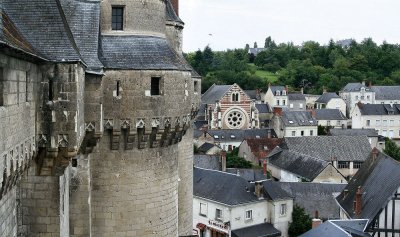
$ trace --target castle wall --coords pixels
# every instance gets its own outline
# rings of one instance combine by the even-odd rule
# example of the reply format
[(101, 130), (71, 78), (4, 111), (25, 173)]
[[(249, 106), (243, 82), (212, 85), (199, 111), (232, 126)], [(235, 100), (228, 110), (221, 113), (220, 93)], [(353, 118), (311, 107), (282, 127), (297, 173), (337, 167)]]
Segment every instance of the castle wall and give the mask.
[(183, 26), (179, 23), (171, 22), (167, 22), (166, 29), (166, 36), (168, 40), (168, 41), (174, 50), (180, 54), (182, 54), (182, 44), (183, 40), (182, 31)]
[(10, 191), (5, 194), (0, 201), (0, 236), (6, 237), (10, 237), (17, 236), (17, 189), (15, 185)]

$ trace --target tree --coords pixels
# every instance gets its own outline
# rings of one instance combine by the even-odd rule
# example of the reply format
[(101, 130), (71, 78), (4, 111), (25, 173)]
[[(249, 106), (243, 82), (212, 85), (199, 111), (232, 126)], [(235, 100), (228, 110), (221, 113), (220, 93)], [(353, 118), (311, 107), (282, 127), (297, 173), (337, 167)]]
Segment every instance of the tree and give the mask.
[(301, 207), (295, 204), (293, 208), (292, 217), (292, 221), (289, 225), (289, 236), (292, 237), (296, 237), (306, 232), (311, 229), (312, 225), (311, 219), (309, 215), (305, 212), (304, 208)]
[(385, 154), (389, 156), (398, 161), (400, 161), (400, 147), (392, 140), (388, 138), (386, 138), (385, 141), (385, 149), (383, 150)]
[(231, 152), (227, 154), (227, 164), (226, 162), (227, 168), (250, 168), (252, 167), (252, 163), (251, 162), (246, 160), (243, 158), (238, 156), (239, 148), (234, 148)]

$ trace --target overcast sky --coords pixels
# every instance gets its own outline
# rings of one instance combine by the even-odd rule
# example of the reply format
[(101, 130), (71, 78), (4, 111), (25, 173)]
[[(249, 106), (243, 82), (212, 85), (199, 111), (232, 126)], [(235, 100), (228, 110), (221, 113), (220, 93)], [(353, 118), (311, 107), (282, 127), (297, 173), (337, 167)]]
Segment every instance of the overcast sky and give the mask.
[(270, 36), (278, 43), (291, 41), (298, 45), (307, 40), (313, 40), (325, 44), (331, 39), (338, 40), (352, 38), (360, 41), (367, 37), (372, 37), (374, 41), (380, 43), (384, 40), (390, 43), (400, 43), (400, 0), (395, 0), (180, 0), (180, 16), (185, 23), (183, 48), (185, 52), (191, 52), (203, 48), (209, 44), (213, 50), (221, 50), (237, 48), (243, 48), (247, 42), (252, 47), (255, 40), (259, 47), (263, 47), (266, 36)]

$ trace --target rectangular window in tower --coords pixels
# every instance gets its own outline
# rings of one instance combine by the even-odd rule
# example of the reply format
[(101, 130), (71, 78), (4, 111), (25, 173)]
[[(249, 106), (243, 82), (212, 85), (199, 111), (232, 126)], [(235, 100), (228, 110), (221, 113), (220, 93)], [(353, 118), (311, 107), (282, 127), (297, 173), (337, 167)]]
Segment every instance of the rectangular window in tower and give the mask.
[(152, 77), (151, 80), (151, 94), (152, 96), (156, 95), (160, 95), (161, 94), (160, 91), (160, 84), (161, 78), (159, 77)]
[(112, 30), (123, 30), (123, 23), (124, 7), (122, 6), (115, 6), (117, 7), (112, 7)]

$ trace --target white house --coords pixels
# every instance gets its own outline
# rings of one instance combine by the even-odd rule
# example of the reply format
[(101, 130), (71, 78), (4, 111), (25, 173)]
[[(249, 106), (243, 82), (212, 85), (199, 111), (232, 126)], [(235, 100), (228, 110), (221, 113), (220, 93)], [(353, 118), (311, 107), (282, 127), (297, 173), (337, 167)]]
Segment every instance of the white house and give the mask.
[(272, 107), (287, 107), (288, 105), (288, 88), (284, 86), (273, 86), (269, 85), (268, 91), (265, 93), (265, 97), (264, 102), (269, 104)]
[(375, 92), (369, 87), (365, 85), (365, 81), (361, 82), (363, 83), (348, 83), (342, 90), (339, 94), (342, 99), (346, 102), (346, 109), (347, 107), (346, 115), (350, 116), (351, 111), (354, 109), (355, 105), (359, 102), (366, 104), (374, 104), (375, 102)]
[(346, 112), (346, 102), (340, 97), (335, 93), (327, 92), (325, 93), (324, 93), (315, 101), (315, 105), (317, 109), (337, 109), (341, 111), (345, 116)]
[(318, 124), (316, 119), (312, 117), (311, 111), (282, 111), (282, 108), (274, 108), (274, 115), (271, 121), (271, 125), (274, 130), (279, 138), (286, 137), (314, 136), (318, 136)]
[(386, 104), (366, 104), (358, 103), (352, 112), (352, 128), (359, 129), (365, 128), (369, 129), (373, 129), (377, 130), (379, 135), (393, 139), (397, 140), (400, 139), (400, 104), (392, 104), (394, 105)]
[[(221, 236), (225, 237), (232, 236), (242, 237), (247, 236), (242, 229), (249, 228), (253, 231), (261, 231), (260, 236), (288, 236), (288, 226), (291, 219), (291, 215), (293, 208), (293, 198), (287, 193), (278, 187), (274, 188), (274, 192), (270, 193), (270, 188), (266, 189), (264, 185), (274, 185), (265, 183), (273, 181), (250, 183), (241, 177), (236, 175), (217, 171), (194, 168), (193, 186), (194, 190), (193, 209), (193, 226), (194, 232), (200, 236), (207, 237)], [(277, 235), (280, 231), (281, 235)]]
[(346, 128), (348, 120), (346, 116), (338, 109), (315, 109), (317, 110), (312, 110), (313, 117), (318, 121), (318, 125), (323, 126), (325, 126), (337, 128), (342, 128), (342, 127)]

